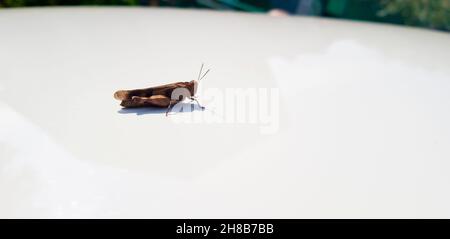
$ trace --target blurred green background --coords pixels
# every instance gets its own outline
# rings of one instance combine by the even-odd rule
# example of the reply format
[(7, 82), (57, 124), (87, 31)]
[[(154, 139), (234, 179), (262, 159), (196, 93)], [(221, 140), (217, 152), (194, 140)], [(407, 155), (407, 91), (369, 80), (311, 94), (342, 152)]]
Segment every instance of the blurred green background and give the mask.
[(254, 12), (265, 13), (273, 9), (280, 9), (289, 14), (302, 15), (310, 15), (339, 18), (390, 23), (430, 28), (439, 30), (450, 31), (450, 0), (0, 0), (0, 7), (4, 8), (15, 7), (42, 6), (65, 6), (88, 5), (99, 5), (110, 6), (114, 5), (129, 6), (142, 6), (196, 8), (206, 8), (220, 10), (228, 10)]

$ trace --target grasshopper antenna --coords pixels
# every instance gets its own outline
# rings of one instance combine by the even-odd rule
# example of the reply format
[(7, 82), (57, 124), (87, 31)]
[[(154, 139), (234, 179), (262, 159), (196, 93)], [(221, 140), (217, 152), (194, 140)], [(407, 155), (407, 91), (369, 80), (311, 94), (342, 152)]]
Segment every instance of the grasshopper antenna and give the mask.
[(198, 78), (197, 82), (198, 80), (199, 82), (200, 78), (204, 64), (205, 63), (202, 63), (198, 77)]
[(210, 70), (209, 68), (205, 73), (198, 81), (201, 81), (206, 75)]

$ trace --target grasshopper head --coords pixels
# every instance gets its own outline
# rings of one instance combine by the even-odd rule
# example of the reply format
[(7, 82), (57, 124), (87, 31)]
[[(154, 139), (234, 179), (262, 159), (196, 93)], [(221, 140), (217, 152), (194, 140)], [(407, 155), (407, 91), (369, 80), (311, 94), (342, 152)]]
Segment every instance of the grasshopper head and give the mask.
[(203, 65), (205, 64), (202, 64), (200, 70), (197, 80), (193, 80), (189, 82), (189, 86), (188, 87), (190, 92), (192, 96), (195, 96), (198, 88), (198, 84), (206, 75), (210, 70), (208, 69), (202, 76)]
[(197, 91), (198, 86), (198, 82), (195, 80), (193, 80), (189, 82), (188, 88), (191, 94), (191, 96), (195, 96)]

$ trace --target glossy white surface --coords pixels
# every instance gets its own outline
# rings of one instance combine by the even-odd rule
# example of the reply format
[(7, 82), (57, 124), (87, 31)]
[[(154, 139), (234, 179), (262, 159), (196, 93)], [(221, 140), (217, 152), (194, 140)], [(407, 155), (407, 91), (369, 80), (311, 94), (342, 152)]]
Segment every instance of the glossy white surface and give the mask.
[[(0, 218), (94, 217), (197, 218), (211, 217), (268, 218), (450, 217), (450, 34), (392, 26), (298, 17), (273, 18), (265, 15), (204, 11), (134, 8), (35, 8), (0, 11)], [(262, 135), (255, 124), (177, 124), (158, 113), (121, 113), (119, 103), (111, 96), (116, 89), (137, 88), (175, 81), (187, 81), (196, 78), (201, 61), (213, 68), (202, 88), (271, 87), (280, 88), (279, 130), (274, 134)], [(208, 111), (191, 114), (208, 114)]]

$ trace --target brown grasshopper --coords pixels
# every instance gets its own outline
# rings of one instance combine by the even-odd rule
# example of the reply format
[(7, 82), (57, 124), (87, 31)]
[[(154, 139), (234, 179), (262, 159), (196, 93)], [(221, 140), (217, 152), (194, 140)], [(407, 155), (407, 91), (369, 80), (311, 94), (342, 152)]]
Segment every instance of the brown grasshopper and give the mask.
[(199, 107), (203, 110), (204, 108), (198, 101), (195, 96), (198, 84), (206, 75), (209, 71), (209, 68), (202, 76), (203, 63), (197, 80), (193, 80), (189, 82), (180, 82), (147, 88), (130, 90), (120, 90), (114, 93), (114, 98), (122, 101), (120, 105), (126, 108), (147, 107), (156, 107), (167, 108), (166, 115), (167, 116), (173, 105), (186, 99), (187, 98), (197, 103)]

